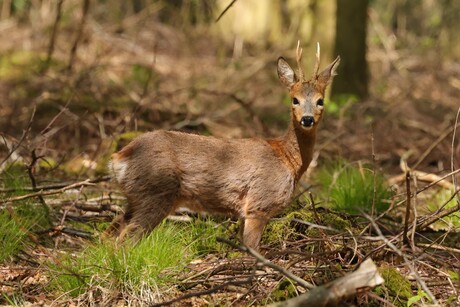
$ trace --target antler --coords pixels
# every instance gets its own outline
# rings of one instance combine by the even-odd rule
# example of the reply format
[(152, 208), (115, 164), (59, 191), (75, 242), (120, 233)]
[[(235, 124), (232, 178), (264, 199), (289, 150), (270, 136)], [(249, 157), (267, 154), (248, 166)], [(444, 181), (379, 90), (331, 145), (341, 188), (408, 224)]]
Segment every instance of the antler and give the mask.
[(313, 74), (312, 79), (316, 79), (317, 78), (320, 64), (320, 45), (318, 41), (317, 44), (316, 59), (315, 63), (314, 70)]
[(301, 63), (302, 52), (302, 48), (300, 48), (300, 40), (298, 40), (297, 48), (296, 53), (296, 57), (298, 68), (298, 77), (299, 81), (304, 81), (304, 74)]

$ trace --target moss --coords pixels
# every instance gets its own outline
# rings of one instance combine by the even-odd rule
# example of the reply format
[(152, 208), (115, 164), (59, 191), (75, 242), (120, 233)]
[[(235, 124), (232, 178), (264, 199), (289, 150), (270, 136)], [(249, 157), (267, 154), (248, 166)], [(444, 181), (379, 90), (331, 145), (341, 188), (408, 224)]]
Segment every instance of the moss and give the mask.
[(335, 229), (340, 231), (348, 229), (351, 229), (352, 226), (350, 221), (345, 219), (338, 215), (333, 213), (323, 213), (325, 214), (320, 214), (320, 218), (324, 226), (328, 226)]
[(296, 297), (298, 294), (296, 289), (292, 282), (289, 280), (285, 279), (280, 282), (275, 290), (271, 292), (271, 297), (274, 301), (278, 302), (280, 301), (284, 301), (290, 298)]
[[(286, 216), (278, 220), (273, 221), (269, 223), (263, 235), (263, 242), (270, 244), (279, 244), (277, 243), (287, 240), (296, 240), (300, 238), (299, 233), (311, 237), (318, 237), (323, 233), (317, 228), (293, 221), (295, 219), (312, 223), (316, 223), (313, 212), (309, 209), (303, 207), (302, 209), (288, 213)], [(327, 226), (340, 231), (352, 228), (351, 222), (334, 213), (322, 211), (317, 211), (322, 226)], [(324, 233), (328, 234), (333, 234), (336, 232), (325, 230)]]
[(413, 296), (411, 285), (410, 281), (406, 278), (398, 271), (394, 268), (390, 267), (383, 267), (379, 269), (379, 272), (385, 281), (383, 286), (380, 286), (374, 289), (374, 292), (380, 296), (385, 296), (385, 298), (391, 301), (394, 305), (399, 306), (406, 306), (409, 298)]
[(281, 219), (273, 221), (268, 224), (267, 228), (264, 232), (262, 238), (263, 242), (271, 244), (277, 244), (288, 239), (289, 240), (296, 240), (298, 237), (298, 233), (306, 233), (308, 226), (303, 224), (292, 222), (292, 219), (296, 219), (304, 221), (313, 222), (313, 213), (306, 209), (297, 211), (291, 212)]

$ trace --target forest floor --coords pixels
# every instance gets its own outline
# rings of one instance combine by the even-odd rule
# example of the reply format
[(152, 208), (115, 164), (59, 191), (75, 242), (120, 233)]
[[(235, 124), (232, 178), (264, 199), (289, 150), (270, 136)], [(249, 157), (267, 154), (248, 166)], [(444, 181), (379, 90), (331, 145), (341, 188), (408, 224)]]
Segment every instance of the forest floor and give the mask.
[[(145, 20), (129, 20), (119, 28), (103, 29), (90, 22), (79, 43), (76, 59), (69, 60), (70, 41), (64, 42), (65, 28), (58, 38), (51, 62), (45, 62), (48, 37), (39, 35), (40, 30), (5, 24), (7, 30), (0, 30), (0, 153), (2, 226), (0, 232), (13, 229), (21, 234), (19, 248), (0, 264), (0, 303), (16, 305), (126, 305), (165, 304), (194, 306), (209, 305), (262, 305), (296, 296), (307, 291), (275, 269), (267, 267), (248, 255), (217, 241), (216, 237), (235, 237), (237, 221), (182, 215), (165, 223), (203, 235), (179, 242), (187, 245), (188, 256), (181, 269), (167, 267), (156, 275), (163, 282), (143, 283), (124, 276), (113, 279), (98, 268), (103, 264), (75, 262), (75, 258), (93, 257), (90, 250), (98, 250), (100, 234), (125, 202), (116, 185), (108, 179), (106, 167), (110, 155), (139, 132), (157, 129), (180, 129), (220, 137), (281, 136), (289, 118), (289, 101), (276, 76), (276, 59), (283, 54), (293, 63), (294, 52), (275, 47), (265, 49), (249, 46), (247, 53), (232, 59), (232, 49), (209, 34), (198, 31), (186, 35), (164, 25)], [(451, 181), (459, 179), (460, 143), (458, 117), (460, 90), (460, 63), (446, 59), (440, 62), (436, 54), (400, 49), (391, 54), (374, 44), (368, 54), (372, 77), (370, 97), (360, 102), (351, 97), (328, 102), (316, 145), (315, 159), (300, 185), (298, 195), (289, 211), (273, 222), (263, 239), (262, 249), (267, 259), (315, 285), (325, 284), (353, 270), (366, 258), (373, 258), (386, 284), (373, 291), (362, 291), (350, 304), (398, 305), (427, 304), (434, 296), (440, 305), (460, 305), (460, 240), (459, 191)], [(331, 189), (317, 178), (339, 160), (342, 169), (352, 166), (358, 170), (382, 174), (391, 196), (383, 200), (388, 205), (377, 215), (370, 217), (329, 206)], [(403, 242), (407, 198), (411, 199), (408, 240)], [(57, 276), (70, 276), (67, 288), (56, 286)], [(329, 177), (340, 176), (341, 169), (332, 169)], [(33, 216), (40, 217), (26, 226), (23, 221)], [(375, 177), (364, 177), (375, 187)], [(20, 45), (32, 45), (26, 52)], [(406, 171), (413, 175), (406, 181)], [(133, 283), (117, 284), (114, 280)]]

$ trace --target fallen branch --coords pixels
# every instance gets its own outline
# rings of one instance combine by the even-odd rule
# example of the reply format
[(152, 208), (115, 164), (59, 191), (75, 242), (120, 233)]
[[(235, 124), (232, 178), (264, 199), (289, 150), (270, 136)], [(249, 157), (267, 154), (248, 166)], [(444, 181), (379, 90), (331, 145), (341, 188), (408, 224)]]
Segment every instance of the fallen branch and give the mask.
[(167, 306), (178, 302), (189, 298), (212, 294), (217, 292), (219, 290), (225, 288), (229, 286), (239, 286), (252, 283), (252, 278), (248, 278), (250, 279), (233, 281), (226, 282), (220, 285), (213, 287), (209, 289), (197, 292), (191, 293), (189, 293), (166, 302), (156, 303), (149, 306), (153, 307), (162, 306)]
[(350, 273), (327, 284), (313, 288), (308, 292), (292, 299), (282, 302), (273, 304), (268, 306), (274, 307), (287, 306), (340, 306), (344, 299), (354, 296), (360, 291), (365, 288), (369, 288), (371, 289), (385, 282), (379, 273), (375, 264), (369, 257), (368, 259), (363, 262), (356, 271)]
[[(0, 188), (0, 192), (6, 193), (10, 192), (23, 191), (29, 191), (46, 190), (50, 190), (63, 188), (72, 184), (74, 184), (70, 182), (66, 182), (64, 183), (60, 183), (47, 185), (37, 186), (36, 188), (32, 187), (9, 188)], [(109, 176), (104, 176), (102, 177), (101, 177), (89, 180), (90, 183), (96, 183), (108, 181), (112, 178)]]
[[(445, 179), (450, 176), (441, 177), (435, 174), (425, 172), (416, 170), (416, 171), (412, 170), (414, 171), (411, 171), (411, 175), (417, 178), (418, 181), (428, 182), (432, 185), (436, 184), (446, 189), (451, 189), (453, 188), (453, 184)], [(388, 180), (390, 186), (405, 181), (406, 177), (405, 173), (393, 177)], [(417, 194), (419, 193), (418, 191)]]
[(229, 240), (219, 237), (217, 237), (216, 241), (227, 244), (243, 252), (245, 252), (253, 256), (263, 265), (271, 268), (279, 272), (288, 278), (294, 281), (304, 288), (307, 289), (311, 289), (315, 287), (314, 285), (306, 281), (283, 268), (271, 262), (264, 257), (253, 249), (246, 246), (236, 244)]
[[(460, 168), (447, 174), (442, 177), (440, 177), (435, 181), (434, 181), (418, 190), (416, 192), (417, 195), (426, 190), (434, 185), (438, 184), (443, 180), (458, 173), (460, 173)], [(419, 178), (417, 179), (421, 180), (423, 179)], [(449, 187), (452, 188), (452, 187), (453, 186)]]
[(60, 189), (49, 191), (44, 191), (42, 190), (37, 192), (19, 196), (9, 198), (0, 200), (0, 204), (9, 203), (18, 201), (22, 200), (39, 196), (45, 196), (59, 194), (64, 192), (68, 190), (78, 188), (84, 186), (93, 186), (96, 184), (91, 182), (91, 180), (87, 179), (87, 180), (75, 183), (64, 187)]
[(374, 219), (367, 214), (363, 213), (364, 215), (370, 222), (377, 233), (382, 239), (388, 247), (392, 250), (400, 257), (404, 260), (404, 262), (411, 272), (421, 287), (426, 293), (435, 306), (440, 306), (435, 297), (425, 283), (421, 278), (417, 270), (408, 259), (404, 253), (400, 250), (384, 236), (377, 224), (375, 223)]

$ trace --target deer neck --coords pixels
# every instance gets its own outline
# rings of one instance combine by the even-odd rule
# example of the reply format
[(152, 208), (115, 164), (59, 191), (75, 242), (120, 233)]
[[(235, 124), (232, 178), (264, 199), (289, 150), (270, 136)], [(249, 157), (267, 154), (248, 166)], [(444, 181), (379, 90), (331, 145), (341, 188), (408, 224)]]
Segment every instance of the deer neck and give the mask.
[(292, 119), (285, 135), (277, 139), (271, 140), (268, 141), (278, 155), (286, 164), (293, 174), (296, 182), (297, 182), (307, 169), (312, 159), (316, 137), (316, 126), (307, 132), (295, 127), (296, 126)]

